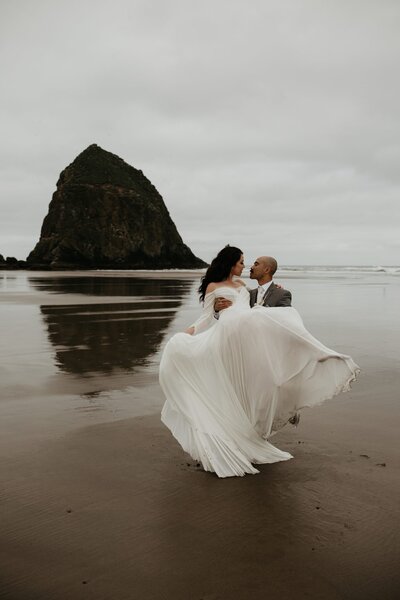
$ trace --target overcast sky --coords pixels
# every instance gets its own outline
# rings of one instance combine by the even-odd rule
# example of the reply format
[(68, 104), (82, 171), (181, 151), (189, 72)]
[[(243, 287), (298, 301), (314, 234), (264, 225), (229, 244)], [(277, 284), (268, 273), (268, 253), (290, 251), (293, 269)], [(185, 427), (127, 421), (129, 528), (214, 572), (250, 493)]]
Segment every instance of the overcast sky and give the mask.
[(160, 192), (182, 237), (197, 255), (209, 261), (226, 242), (243, 248), (248, 263), (262, 253), (274, 254), (281, 264), (355, 264), (392, 265), (400, 263), (400, 2), (396, 0), (202, 0), (50, 0), (2, 0), (0, 11), (0, 54), (2, 89), (0, 97), (0, 254), (24, 259), (39, 239), (40, 229), (60, 172), (86, 147), (94, 142), (143, 171)]

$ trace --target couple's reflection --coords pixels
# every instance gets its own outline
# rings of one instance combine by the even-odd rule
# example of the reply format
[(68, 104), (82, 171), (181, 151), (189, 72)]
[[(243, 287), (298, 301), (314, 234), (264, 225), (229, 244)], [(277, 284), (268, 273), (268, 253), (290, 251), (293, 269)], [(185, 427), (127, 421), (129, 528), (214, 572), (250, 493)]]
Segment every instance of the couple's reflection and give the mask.
[[(83, 376), (99, 374), (108, 375), (117, 371), (130, 371), (146, 365), (150, 358), (158, 349), (166, 332), (182, 302), (190, 292), (192, 281), (178, 280), (144, 280), (125, 286), (126, 280), (117, 282), (113, 290), (118, 289), (118, 295), (123, 295), (122, 290), (130, 289), (131, 302), (115, 302), (91, 304), (55, 305), (42, 305), (40, 309), (47, 328), (49, 340), (55, 349), (57, 366), (61, 372)], [(85, 281), (79, 286), (65, 277), (59, 280), (42, 282), (40, 287), (54, 290), (54, 284), (61, 293), (71, 293), (74, 286), (74, 293), (93, 294), (92, 283), (99, 290), (98, 282)], [(110, 295), (109, 290), (105, 291), (108, 283), (101, 287), (103, 294)]]

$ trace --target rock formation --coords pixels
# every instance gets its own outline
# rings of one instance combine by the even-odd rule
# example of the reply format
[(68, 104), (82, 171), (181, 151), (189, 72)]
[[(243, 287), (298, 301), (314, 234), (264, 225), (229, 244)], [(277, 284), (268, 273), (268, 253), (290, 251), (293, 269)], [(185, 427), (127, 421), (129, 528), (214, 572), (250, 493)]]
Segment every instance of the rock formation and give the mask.
[(29, 266), (53, 268), (106, 268), (129, 269), (193, 268), (205, 267), (205, 263), (194, 255), (182, 240), (160, 194), (142, 172), (129, 165), (117, 156), (94, 144), (85, 149), (61, 174), (47, 214), (44, 220), (39, 241), (27, 259)]
[(0, 254), (0, 270), (12, 270), (23, 269), (27, 266), (25, 261), (19, 260), (17, 258), (13, 257), (6, 257), (6, 259), (4, 259), (4, 255)]

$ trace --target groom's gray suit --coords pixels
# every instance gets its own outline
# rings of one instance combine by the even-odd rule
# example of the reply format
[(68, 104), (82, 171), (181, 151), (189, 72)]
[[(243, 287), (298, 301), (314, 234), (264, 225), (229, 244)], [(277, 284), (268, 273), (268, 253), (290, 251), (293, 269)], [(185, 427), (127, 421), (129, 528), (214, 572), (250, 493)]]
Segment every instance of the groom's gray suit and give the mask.
[[(263, 299), (262, 306), (269, 307), (276, 307), (291, 306), (291, 302), (292, 298), (291, 292), (285, 289), (278, 287), (272, 282), (266, 292)], [(257, 302), (257, 298), (258, 288), (250, 290), (250, 307), (253, 307)]]

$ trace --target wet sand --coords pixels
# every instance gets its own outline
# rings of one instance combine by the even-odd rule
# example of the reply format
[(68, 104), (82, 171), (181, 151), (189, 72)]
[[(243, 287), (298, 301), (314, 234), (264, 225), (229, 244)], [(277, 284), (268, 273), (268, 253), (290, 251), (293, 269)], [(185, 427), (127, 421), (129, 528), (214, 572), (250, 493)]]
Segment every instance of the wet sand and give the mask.
[(203, 472), (180, 448), (158, 419), (163, 397), (156, 382), (159, 356), (167, 337), (191, 321), (198, 309), (190, 276), (174, 284), (124, 290), (123, 281), (100, 290), (77, 279), (75, 293), (60, 274), (58, 283), (45, 278), (38, 288), (19, 279), (0, 288), (1, 329), (8, 334), (0, 343), (2, 525), (0, 597), (8, 600), (65, 599), (159, 599), (190, 600), (305, 599), (394, 600), (400, 597), (399, 467), (400, 451), (398, 442), (399, 396), (398, 319), (399, 283), (392, 278), (306, 280), (296, 277), (279, 279), (293, 292), (299, 309), (311, 331), (331, 346), (351, 354), (364, 370), (351, 391), (303, 415), (298, 428), (288, 428), (273, 438), (277, 446), (294, 454), (292, 461), (260, 467), (261, 474), (224, 480)]

